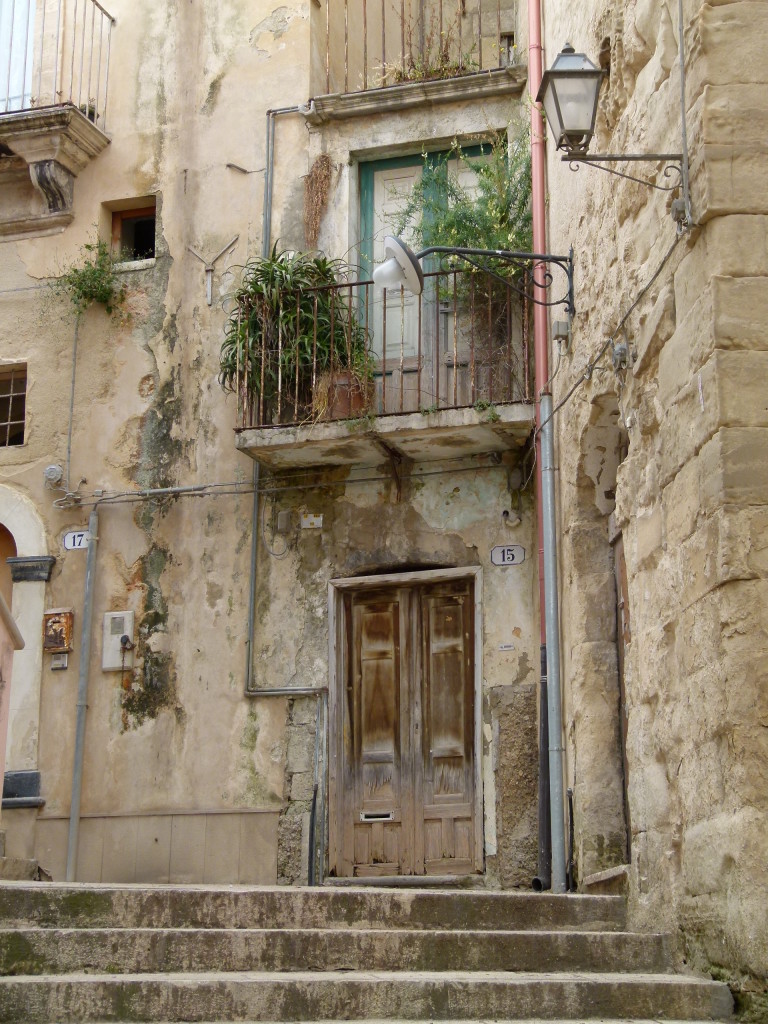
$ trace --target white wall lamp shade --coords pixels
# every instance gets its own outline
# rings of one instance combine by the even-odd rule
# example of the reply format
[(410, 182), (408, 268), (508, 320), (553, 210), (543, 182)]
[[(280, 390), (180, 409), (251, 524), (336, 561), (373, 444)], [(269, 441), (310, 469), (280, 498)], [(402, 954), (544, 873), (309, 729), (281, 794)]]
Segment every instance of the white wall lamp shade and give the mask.
[(548, 125), (558, 148), (574, 154), (586, 154), (594, 129), (599, 91), (604, 77), (603, 71), (589, 60), (584, 53), (576, 53), (570, 43), (566, 44), (550, 69), (544, 73), (536, 100), (543, 103)]
[(407, 245), (398, 238), (391, 236), (386, 236), (384, 241), (385, 261), (377, 266), (373, 272), (373, 281), (375, 286), (388, 289), (396, 289), (401, 287), (415, 295), (421, 294), (423, 287), (423, 273), (417, 257)]

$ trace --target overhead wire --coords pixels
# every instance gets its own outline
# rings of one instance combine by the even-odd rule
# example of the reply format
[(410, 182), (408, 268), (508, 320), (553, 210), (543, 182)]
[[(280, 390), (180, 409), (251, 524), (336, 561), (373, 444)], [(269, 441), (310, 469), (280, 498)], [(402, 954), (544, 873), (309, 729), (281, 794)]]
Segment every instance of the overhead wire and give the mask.
[(568, 402), (581, 385), (590, 380), (598, 365), (608, 349), (614, 344), (617, 334), (623, 329), (629, 318), (647, 292), (658, 278), (674, 251), (683, 236), (682, 234), (676, 234), (674, 239), (654, 273), (637, 295), (610, 336), (606, 340), (595, 357), (588, 362), (581, 373), (565, 395), (554, 407), (549, 416), (536, 428), (536, 433), (540, 432)]

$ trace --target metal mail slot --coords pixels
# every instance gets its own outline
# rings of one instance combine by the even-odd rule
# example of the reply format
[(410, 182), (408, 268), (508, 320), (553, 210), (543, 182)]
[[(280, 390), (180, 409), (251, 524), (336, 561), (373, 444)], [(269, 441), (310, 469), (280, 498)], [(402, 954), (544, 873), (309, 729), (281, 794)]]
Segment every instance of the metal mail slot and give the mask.
[(394, 819), (394, 811), (379, 811), (381, 812), (374, 811), (370, 812), (360, 811), (360, 821), (390, 821)]

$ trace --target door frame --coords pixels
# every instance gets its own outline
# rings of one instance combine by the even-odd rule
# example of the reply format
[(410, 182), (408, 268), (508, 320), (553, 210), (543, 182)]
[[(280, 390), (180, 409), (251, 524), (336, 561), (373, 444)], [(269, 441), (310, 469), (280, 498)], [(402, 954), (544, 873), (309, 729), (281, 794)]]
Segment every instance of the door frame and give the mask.
[(390, 586), (416, 585), (466, 579), (473, 579), (474, 607), (473, 611), (474, 633), (473, 709), (474, 714), (473, 745), (474, 767), (474, 813), (475, 827), (473, 865), (476, 872), (484, 871), (484, 836), (482, 746), (482, 682), (483, 678), (482, 655), (483, 621), (482, 566), (465, 567), (408, 572), (396, 572), (370, 576), (330, 579), (328, 588), (329, 660), (328, 769), (329, 791), (328, 811), (329, 831), (329, 873), (334, 873), (341, 859), (342, 828), (338, 816), (339, 801), (338, 784), (342, 750), (342, 738), (338, 729), (339, 697), (345, 684), (347, 665), (346, 645), (343, 641), (343, 617), (341, 605), (344, 593), (355, 590), (364, 591)]

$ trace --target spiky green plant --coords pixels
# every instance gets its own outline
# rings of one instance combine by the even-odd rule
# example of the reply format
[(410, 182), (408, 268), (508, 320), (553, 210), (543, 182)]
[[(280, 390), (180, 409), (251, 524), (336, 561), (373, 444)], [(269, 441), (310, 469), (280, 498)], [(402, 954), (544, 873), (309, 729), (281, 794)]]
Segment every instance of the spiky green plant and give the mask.
[(370, 380), (372, 372), (366, 331), (358, 321), (349, 297), (337, 286), (347, 276), (349, 268), (343, 261), (330, 259), (323, 254), (280, 251), (275, 244), (269, 257), (253, 259), (244, 267), (221, 349), (219, 381), (226, 392), (240, 390), (240, 398), (254, 407), (261, 407), (265, 420), (273, 414), (281, 388), (285, 407), (305, 413), (311, 408), (313, 383), (323, 374), (346, 370), (360, 380)]

